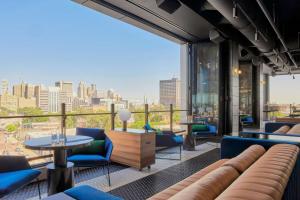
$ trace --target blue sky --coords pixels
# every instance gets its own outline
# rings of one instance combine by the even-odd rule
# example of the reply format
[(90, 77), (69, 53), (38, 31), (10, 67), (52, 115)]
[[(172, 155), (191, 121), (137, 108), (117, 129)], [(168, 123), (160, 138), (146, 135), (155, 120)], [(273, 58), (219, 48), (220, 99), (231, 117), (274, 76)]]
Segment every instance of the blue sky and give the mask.
[(112, 18), (68, 0), (10, 0), (1, 2), (0, 11), (0, 23), (1, 27), (0, 36), (0, 80), (5, 79), (9, 80), (10, 86), (22, 80), (35, 84), (43, 83), (50, 86), (57, 80), (72, 80), (77, 88), (78, 81), (82, 80), (88, 83), (96, 83), (99, 89), (114, 89), (126, 98), (133, 99), (143, 99), (144, 94), (150, 99), (158, 99), (159, 80), (179, 76), (180, 56), (180, 46), (167, 40)]
[(293, 103), (300, 104), (300, 97), (299, 93), (300, 89), (300, 75), (295, 75), (295, 79), (291, 78), (293, 77), (289, 75), (282, 75), (284, 76), (280, 76), (270, 77), (270, 99), (272, 103), (276, 103), (293, 104)]

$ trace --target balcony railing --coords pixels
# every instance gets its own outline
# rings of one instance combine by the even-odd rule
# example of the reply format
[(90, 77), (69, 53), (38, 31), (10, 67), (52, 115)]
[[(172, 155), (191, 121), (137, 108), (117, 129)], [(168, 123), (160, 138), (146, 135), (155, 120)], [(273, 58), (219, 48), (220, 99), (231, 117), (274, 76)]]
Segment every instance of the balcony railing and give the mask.
[[(27, 155), (27, 158), (33, 165), (50, 162), (52, 158), (51, 152), (44, 152), (30, 153), (35, 155), (29, 155), (24, 151), (32, 151), (23, 149), (23, 144), (24, 140), (29, 139), (32, 137), (38, 137), (50, 135), (54, 132), (59, 132), (63, 131), (63, 128), (67, 128), (67, 134), (75, 134), (75, 127), (100, 127), (106, 129), (106, 131), (115, 129), (117, 127), (121, 127), (121, 122), (117, 117), (117, 111), (114, 104), (111, 104), (110, 111), (108, 112), (71, 113), (66, 113), (62, 111), (60, 114), (27, 115), (4, 116), (0, 116), (0, 120), (3, 119), (11, 120), (16, 119), (22, 119), (21, 126), (15, 133), (5, 133), (4, 130), (1, 138), (3, 146), (1, 148), (1, 140), (0, 143), (0, 149), (2, 148), (1, 154), (11, 154), (11, 151), (15, 154), (20, 151), (18, 154), (23, 154)], [(154, 119), (164, 121), (164, 129), (174, 130), (174, 124), (180, 119), (179, 115), (176, 115), (176, 120), (173, 115), (177, 112), (186, 112), (189, 110), (179, 109), (174, 109), (172, 103), (167, 109), (161, 110), (149, 109), (149, 105), (145, 104), (143, 109), (137, 111), (133, 110), (131, 113), (136, 120), (128, 123), (128, 128), (138, 128), (142, 129), (144, 124), (150, 122)], [(10, 149), (6, 147), (10, 145), (9, 137), (10, 138), (10, 134), (14, 134), (12, 145), (11, 149)], [(31, 122), (37, 118), (41, 119), (46, 118), (50, 120), (43, 122)], [(30, 123), (23, 123), (26, 118)], [(92, 122), (87, 123), (87, 119)], [(43, 127), (38, 127), (41, 123)], [(153, 123), (154, 126), (159, 124)], [(37, 161), (42, 160), (41, 163)], [(11, 150), (14, 148), (16, 151)]]

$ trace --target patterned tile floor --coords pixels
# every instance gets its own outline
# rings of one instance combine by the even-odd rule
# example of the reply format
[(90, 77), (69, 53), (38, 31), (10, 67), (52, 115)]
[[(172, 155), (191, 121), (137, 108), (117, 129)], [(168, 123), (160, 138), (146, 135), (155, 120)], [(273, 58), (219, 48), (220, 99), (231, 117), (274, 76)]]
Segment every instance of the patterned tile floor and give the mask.
[[(95, 168), (82, 171), (79, 174), (75, 175), (76, 185), (89, 185), (103, 191), (109, 192), (122, 197), (125, 199), (144, 199), (183, 179), (193, 173), (219, 159), (219, 149), (218, 151), (219, 144), (215, 143), (204, 143), (196, 146), (196, 151), (182, 151), (182, 160), (176, 160), (156, 159), (156, 163), (152, 165), (150, 170), (146, 169), (141, 171), (131, 168), (118, 165), (111, 165), (111, 180), (112, 186), (108, 188), (106, 176), (103, 173), (101, 168)], [(12, 200), (25, 199), (34, 200), (38, 199), (37, 184), (31, 184), (10, 195), (6, 196), (3, 200)], [(42, 181), (41, 186), (42, 196), (46, 197), (47, 183)], [(178, 154), (169, 155), (165, 154), (160, 154), (158, 157), (177, 158)]]

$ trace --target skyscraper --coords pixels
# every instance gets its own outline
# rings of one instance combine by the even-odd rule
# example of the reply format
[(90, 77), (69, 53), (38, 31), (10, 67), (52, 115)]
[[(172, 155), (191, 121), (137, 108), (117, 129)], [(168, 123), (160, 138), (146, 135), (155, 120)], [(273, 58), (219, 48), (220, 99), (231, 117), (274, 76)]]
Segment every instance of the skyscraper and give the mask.
[(1, 93), (2, 95), (7, 94), (8, 94), (8, 84), (9, 84), (7, 80), (2, 80), (1, 85), (2, 89), (1, 87)]
[(59, 104), (60, 88), (58, 87), (49, 87), (48, 90), (48, 112), (50, 112), (54, 113), (59, 111)]
[(60, 88), (60, 90), (65, 92), (68, 93), (69, 96), (73, 96), (73, 83), (68, 81), (57, 81), (56, 83), (55, 81), (55, 86)]
[(25, 98), (31, 98), (35, 96), (34, 91), (34, 85), (28, 84), (26, 84), (25, 87)]
[(21, 84), (13, 85), (13, 95), (19, 97), (25, 97), (26, 91), (26, 85), (22, 80), (22, 83)]
[(17, 111), (18, 107), (18, 99), (17, 97), (10, 94), (2, 94), (0, 97), (0, 107), (3, 107), (13, 111)]
[(59, 109), (60, 111), (60, 107), (61, 103), (65, 103), (67, 112), (72, 111), (73, 92), (73, 84), (72, 82), (64, 81), (57, 81), (55, 84), (55, 86), (59, 88), (60, 92), (59, 93)]
[(35, 95), (37, 99), (36, 98), (37, 107), (39, 107), (42, 111), (47, 112), (48, 112), (49, 108), (49, 95), (48, 90), (45, 86), (41, 85), (39, 86), (35, 86)]
[(86, 99), (87, 95), (87, 88), (85, 83), (81, 81), (80, 80), (78, 87), (77, 94), (78, 98), (82, 99)]
[(160, 98), (160, 103), (164, 105), (168, 105), (172, 104), (176, 106), (179, 106), (180, 104), (180, 80), (176, 78), (173, 78), (169, 80), (160, 80), (160, 95), (159, 100)]

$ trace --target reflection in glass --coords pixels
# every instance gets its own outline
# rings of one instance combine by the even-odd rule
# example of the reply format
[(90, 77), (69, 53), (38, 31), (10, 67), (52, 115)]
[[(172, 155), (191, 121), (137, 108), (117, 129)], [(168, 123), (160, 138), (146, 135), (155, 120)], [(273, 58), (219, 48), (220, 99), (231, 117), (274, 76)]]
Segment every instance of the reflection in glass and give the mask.
[(252, 82), (253, 77), (252, 68), (252, 64), (250, 63), (240, 63), (240, 69), (241, 73), (239, 76), (239, 84), (240, 90), (239, 88), (240, 108), (240, 114), (243, 115), (247, 115), (252, 116), (252, 91), (253, 85), (252, 87), (253, 80)]
[(219, 49), (218, 45), (211, 43), (200, 43), (197, 47), (197, 64), (195, 72), (196, 73), (195, 82), (196, 84), (193, 93), (192, 100), (193, 112), (199, 120), (203, 120), (210, 123), (217, 124), (218, 116), (219, 89)]

